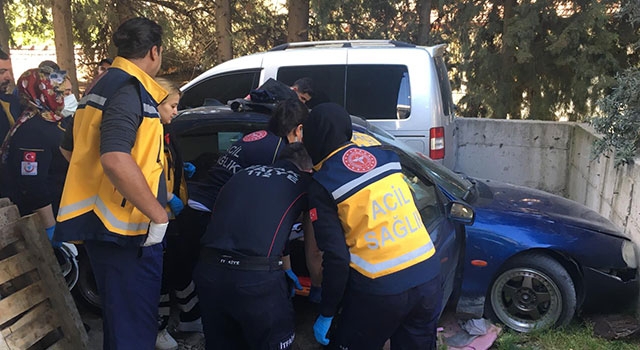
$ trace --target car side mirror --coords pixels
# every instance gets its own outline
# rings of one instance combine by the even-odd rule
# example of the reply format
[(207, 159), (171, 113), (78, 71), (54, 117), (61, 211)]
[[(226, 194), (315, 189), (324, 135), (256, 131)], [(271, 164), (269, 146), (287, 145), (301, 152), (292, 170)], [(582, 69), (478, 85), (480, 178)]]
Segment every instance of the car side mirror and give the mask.
[(472, 207), (466, 204), (455, 201), (451, 201), (446, 206), (446, 210), (448, 218), (452, 220), (465, 225), (469, 225), (473, 224), (475, 217), (475, 213)]

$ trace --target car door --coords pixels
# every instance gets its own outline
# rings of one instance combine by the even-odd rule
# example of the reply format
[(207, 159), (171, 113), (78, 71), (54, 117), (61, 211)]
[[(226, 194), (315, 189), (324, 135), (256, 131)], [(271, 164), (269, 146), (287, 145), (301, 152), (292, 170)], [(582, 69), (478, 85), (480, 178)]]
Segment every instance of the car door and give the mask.
[(405, 176), (405, 180), (411, 189), (417, 206), (423, 221), (436, 248), (436, 256), (439, 260), (441, 264), (441, 273), (443, 292), (443, 302), (442, 307), (444, 308), (453, 290), (460, 252), (461, 246), (460, 241), (462, 236), (456, 225), (447, 219), (442, 197), (437, 186), (419, 171), (420, 167), (417, 166), (414, 160), (400, 150), (394, 149), (400, 155), (402, 166), (402, 172)]

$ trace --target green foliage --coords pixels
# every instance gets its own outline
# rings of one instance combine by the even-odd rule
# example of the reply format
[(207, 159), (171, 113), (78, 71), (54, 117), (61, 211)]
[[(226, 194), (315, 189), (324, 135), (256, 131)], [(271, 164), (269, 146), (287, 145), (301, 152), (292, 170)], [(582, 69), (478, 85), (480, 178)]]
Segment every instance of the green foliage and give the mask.
[(349, 0), (339, 1), (311, 1), (310, 40), (333, 40), (382, 39), (397, 40), (411, 42), (417, 42), (418, 23), (417, 14), (414, 1), (402, 0)]
[[(637, 58), (632, 64), (632, 68), (628, 68), (616, 77), (616, 82), (607, 95), (597, 101), (600, 109), (598, 116), (593, 118), (591, 122), (597, 132), (602, 133), (602, 138), (596, 141), (594, 147), (594, 157), (611, 151), (614, 156), (614, 162), (615, 166), (631, 163), (636, 155), (640, 144), (640, 71)], [(629, 26), (626, 33), (637, 31), (637, 27), (640, 23), (640, 1), (629, 1), (624, 3), (617, 17)], [(640, 41), (632, 42), (628, 40), (626, 46), (621, 48), (633, 52), (632, 48), (640, 48)]]
[(612, 88), (610, 93), (599, 101), (600, 115), (592, 119), (591, 122), (596, 131), (602, 134), (602, 138), (596, 141), (594, 151), (595, 156), (609, 151), (613, 152), (616, 166), (632, 162), (640, 145), (640, 70), (636, 68), (629, 68), (616, 77), (616, 85)]
[(628, 28), (628, 24), (612, 15), (611, 10), (619, 1), (611, 0), (594, 1), (590, 0), (514, 1), (511, 17), (504, 18), (505, 12), (501, 2), (485, 2), (470, 0), (441, 1), (441, 11), (449, 14), (443, 34), (452, 45), (461, 44), (460, 56), (453, 58), (453, 63), (462, 76), (459, 82), (466, 85), (466, 94), (459, 103), (459, 111), (462, 115), (475, 117), (547, 119), (554, 120), (559, 116), (566, 116), (571, 120), (579, 120), (580, 116), (593, 114), (595, 103), (613, 82), (611, 77), (622, 68), (628, 67), (635, 58), (633, 54), (626, 51), (626, 43), (638, 39), (637, 33), (632, 31), (623, 38), (619, 33), (622, 28)]
[[(51, 15), (49, 7), (49, 2), (44, 0), (22, 0), (20, 1), (9, 1), (6, 6), (5, 11), (7, 24), (12, 30), (12, 36), (10, 44), (15, 46), (26, 47), (33, 45), (39, 45), (46, 42), (52, 42), (53, 34), (53, 26), (51, 22)], [(20, 16), (15, 15), (20, 13)]]

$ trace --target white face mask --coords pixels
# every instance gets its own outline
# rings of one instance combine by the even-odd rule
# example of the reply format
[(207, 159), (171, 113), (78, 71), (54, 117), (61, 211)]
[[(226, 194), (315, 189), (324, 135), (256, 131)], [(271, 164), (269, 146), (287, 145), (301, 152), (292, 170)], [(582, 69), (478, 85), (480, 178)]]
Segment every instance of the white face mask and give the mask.
[(64, 97), (64, 107), (62, 111), (62, 115), (65, 117), (68, 117), (74, 114), (78, 106), (78, 102), (74, 94), (71, 94)]

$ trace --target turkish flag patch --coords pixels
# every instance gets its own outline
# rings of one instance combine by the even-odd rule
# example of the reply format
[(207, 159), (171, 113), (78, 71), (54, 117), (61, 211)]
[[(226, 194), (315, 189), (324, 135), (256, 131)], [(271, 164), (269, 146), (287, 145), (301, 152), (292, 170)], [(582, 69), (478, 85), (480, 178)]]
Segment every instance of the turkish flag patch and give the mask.
[(36, 152), (30, 151), (27, 151), (23, 152), (23, 161), (28, 162), (35, 162), (36, 160)]
[(309, 211), (310, 217), (311, 222), (315, 222), (318, 218), (318, 216), (316, 208), (313, 208)]

